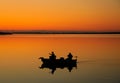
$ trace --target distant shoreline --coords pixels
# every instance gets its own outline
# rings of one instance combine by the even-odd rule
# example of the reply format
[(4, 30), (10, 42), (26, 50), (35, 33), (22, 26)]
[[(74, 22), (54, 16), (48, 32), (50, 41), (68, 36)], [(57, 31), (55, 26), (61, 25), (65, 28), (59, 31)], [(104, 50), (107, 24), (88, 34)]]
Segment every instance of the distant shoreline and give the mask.
[(65, 32), (54, 31), (48, 32), (50, 31), (15, 31), (13, 32), (0, 32), (0, 35), (6, 35), (19, 34), (120, 34), (120, 32), (69, 32), (65, 31), (67, 32), (63, 31)]
[(120, 34), (120, 32), (65, 32), (67, 33), (61, 32), (46, 32), (48, 33), (40, 32), (17, 32), (12, 34)]
[(0, 35), (12, 35), (14, 33), (6, 32), (0, 32)]

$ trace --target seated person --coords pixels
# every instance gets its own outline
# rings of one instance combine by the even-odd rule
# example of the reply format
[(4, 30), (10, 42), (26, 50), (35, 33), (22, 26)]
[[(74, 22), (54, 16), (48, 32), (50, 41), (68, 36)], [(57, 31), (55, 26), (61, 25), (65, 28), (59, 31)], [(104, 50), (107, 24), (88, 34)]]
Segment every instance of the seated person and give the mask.
[(67, 60), (72, 60), (73, 56), (70, 52), (67, 56), (68, 56)]
[(53, 51), (50, 55), (52, 56), (49, 56), (50, 60), (56, 60), (56, 56), (54, 52)]

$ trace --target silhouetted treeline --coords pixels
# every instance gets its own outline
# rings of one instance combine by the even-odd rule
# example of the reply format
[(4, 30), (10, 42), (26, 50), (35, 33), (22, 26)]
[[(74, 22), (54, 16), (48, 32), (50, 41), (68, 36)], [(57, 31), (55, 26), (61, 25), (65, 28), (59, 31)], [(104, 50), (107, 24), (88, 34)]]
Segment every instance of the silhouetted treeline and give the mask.
[(11, 32), (0, 32), (0, 35), (2, 35), (13, 34)]
[(17, 31), (12, 33), (17, 34), (120, 34), (120, 32), (87, 32), (73, 31)]
[(1, 36), (3, 34), (120, 34), (120, 32), (89, 32), (75, 31), (53, 31), (45, 30), (47, 31), (42, 30), (44, 31), (40, 30), (32, 30), (30, 31), (12, 31), (0, 32)]

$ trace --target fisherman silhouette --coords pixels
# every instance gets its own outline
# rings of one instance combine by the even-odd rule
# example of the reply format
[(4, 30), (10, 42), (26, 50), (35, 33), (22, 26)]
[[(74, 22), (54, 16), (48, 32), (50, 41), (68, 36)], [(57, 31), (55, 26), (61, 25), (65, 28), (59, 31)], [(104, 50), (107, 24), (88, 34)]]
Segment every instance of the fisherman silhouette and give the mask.
[(56, 60), (56, 56), (54, 52), (50, 52), (52, 53), (48, 53), (52, 56), (49, 56), (49, 59), (53, 61)]
[(72, 60), (73, 56), (70, 52), (67, 56), (69, 57), (65, 60), (70, 60), (68, 61)]

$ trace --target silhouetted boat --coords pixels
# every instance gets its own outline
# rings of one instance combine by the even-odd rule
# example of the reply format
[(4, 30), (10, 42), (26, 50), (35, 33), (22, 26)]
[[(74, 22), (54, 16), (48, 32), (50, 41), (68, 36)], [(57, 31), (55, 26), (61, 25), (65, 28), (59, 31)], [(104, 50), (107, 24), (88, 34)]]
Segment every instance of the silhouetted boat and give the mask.
[(40, 68), (43, 69), (44, 68), (48, 68), (52, 70), (51, 73), (53, 74), (55, 72), (56, 68), (62, 68), (60, 69), (67, 68), (68, 68), (69, 72), (72, 72), (70, 71), (74, 68), (72, 67), (76, 67), (77, 69), (77, 56), (76, 59), (72, 59), (72, 57), (73, 57), (71, 53), (70, 53), (66, 56), (68, 56), (65, 60), (62, 56), (60, 59), (56, 59), (56, 56), (54, 52), (50, 52), (52, 53), (48, 53), (50, 54), (49, 58), (40, 57), (39, 60), (40, 58), (43, 63)]
[(67, 59), (63, 60), (65, 59), (63, 58), (52, 60), (42, 57), (38, 58), (42, 60), (41, 61), (44, 63), (42, 64), (49, 65), (61, 66), (65, 66), (74, 65), (77, 63), (77, 59), (73, 59), (71, 60)]
[(71, 72), (74, 66), (75, 67), (77, 68), (77, 59), (67, 60), (69, 59), (64, 60), (64, 58), (56, 59), (57, 60), (52, 60), (41, 57), (40, 56), (39, 60), (40, 58), (43, 63), (40, 68), (40, 69), (47, 68), (48, 68), (52, 70), (51, 72), (53, 75), (56, 70), (56, 68), (61, 68), (62, 69), (66, 68), (70, 71), (68, 72)]

